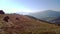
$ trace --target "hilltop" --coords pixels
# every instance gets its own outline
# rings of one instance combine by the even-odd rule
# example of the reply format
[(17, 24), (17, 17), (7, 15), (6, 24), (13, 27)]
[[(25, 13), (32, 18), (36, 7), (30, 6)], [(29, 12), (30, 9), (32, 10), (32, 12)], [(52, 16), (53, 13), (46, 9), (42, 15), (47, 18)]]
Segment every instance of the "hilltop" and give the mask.
[(44, 21), (40, 20), (37, 19), (31, 16), (22, 15), (16, 14), (6, 14), (3, 12), (1, 13), (0, 11), (0, 34), (60, 34), (60, 26), (58, 26), (54, 24), (50, 24)]
[[(51, 24), (37, 20), (31, 18), (23, 15), (13, 14), (0, 14), (0, 31), (1, 29), (0, 34), (41, 34), (48, 33), (55, 34), (53, 33), (57, 34), (55, 33), (60, 33), (59, 30), (60, 32), (60, 27), (53, 24)], [(8, 22), (7, 22), (3, 20), (7, 15), (9, 17)]]

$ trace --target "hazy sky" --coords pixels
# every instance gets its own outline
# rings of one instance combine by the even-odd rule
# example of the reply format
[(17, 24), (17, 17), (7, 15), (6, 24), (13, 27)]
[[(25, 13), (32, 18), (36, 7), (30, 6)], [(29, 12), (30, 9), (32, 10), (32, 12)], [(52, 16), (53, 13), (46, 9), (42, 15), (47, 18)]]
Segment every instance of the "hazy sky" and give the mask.
[(46, 10), (53, 10), (60, 11), (60, 0), (0, 0), (0, 9), (3, 10), (7, 13), (11, 13), (22, 12), (33, 12)]

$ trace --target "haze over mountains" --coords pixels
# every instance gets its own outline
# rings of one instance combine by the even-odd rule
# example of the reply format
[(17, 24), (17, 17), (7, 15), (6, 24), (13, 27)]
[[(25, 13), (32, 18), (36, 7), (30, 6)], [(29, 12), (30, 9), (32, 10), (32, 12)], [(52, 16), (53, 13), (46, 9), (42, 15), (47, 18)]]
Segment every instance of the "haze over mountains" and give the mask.
[[(47, 11), (38, 12), (29, 14), (29, 15), (37, 18), (42, 20), (47, 21), (53, 23), (55, 23), (60, 24), (60, 22), (59, 19), (60, 21), (60, 19), (57, 18), (60, 18), (60, 11), (56, 11), (50, 10), (45, 10)], [(59, 21), (59, 23), (57, 23), (58, 21)], [(57, 19), (57, 20), (56, 21), (56, 19)]]

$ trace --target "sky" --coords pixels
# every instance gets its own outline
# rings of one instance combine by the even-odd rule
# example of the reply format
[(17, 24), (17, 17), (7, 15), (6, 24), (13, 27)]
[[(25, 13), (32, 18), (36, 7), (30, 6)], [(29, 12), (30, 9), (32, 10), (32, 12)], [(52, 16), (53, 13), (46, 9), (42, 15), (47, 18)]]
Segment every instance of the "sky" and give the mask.
[[(6, 13), (21, 13), (19, 12), (24, 13), (26, 14), (27, 13), (28, 13), (34, 12), (47, 10), (51, 10), (60, 11), (60, 0), (0, 0), (0, 10), (6, 11), (4, 12)], [(25, 12), (26, 12), (26, 13), (25, 13)]]

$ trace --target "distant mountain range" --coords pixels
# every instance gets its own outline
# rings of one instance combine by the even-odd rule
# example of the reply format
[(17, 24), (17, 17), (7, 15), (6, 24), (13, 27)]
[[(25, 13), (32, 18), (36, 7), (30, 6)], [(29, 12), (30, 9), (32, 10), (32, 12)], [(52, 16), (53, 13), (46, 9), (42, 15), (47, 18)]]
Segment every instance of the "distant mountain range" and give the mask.
[(50, 10), (45, 10), (47, 11), (38, 12), (29, 14), (29, 15), (39, 19), (42, 20), (47, 21), (53, 23), (60, 24), (60, 18), (59, 20), (60, 16), (60, 11), (56, 11)]

